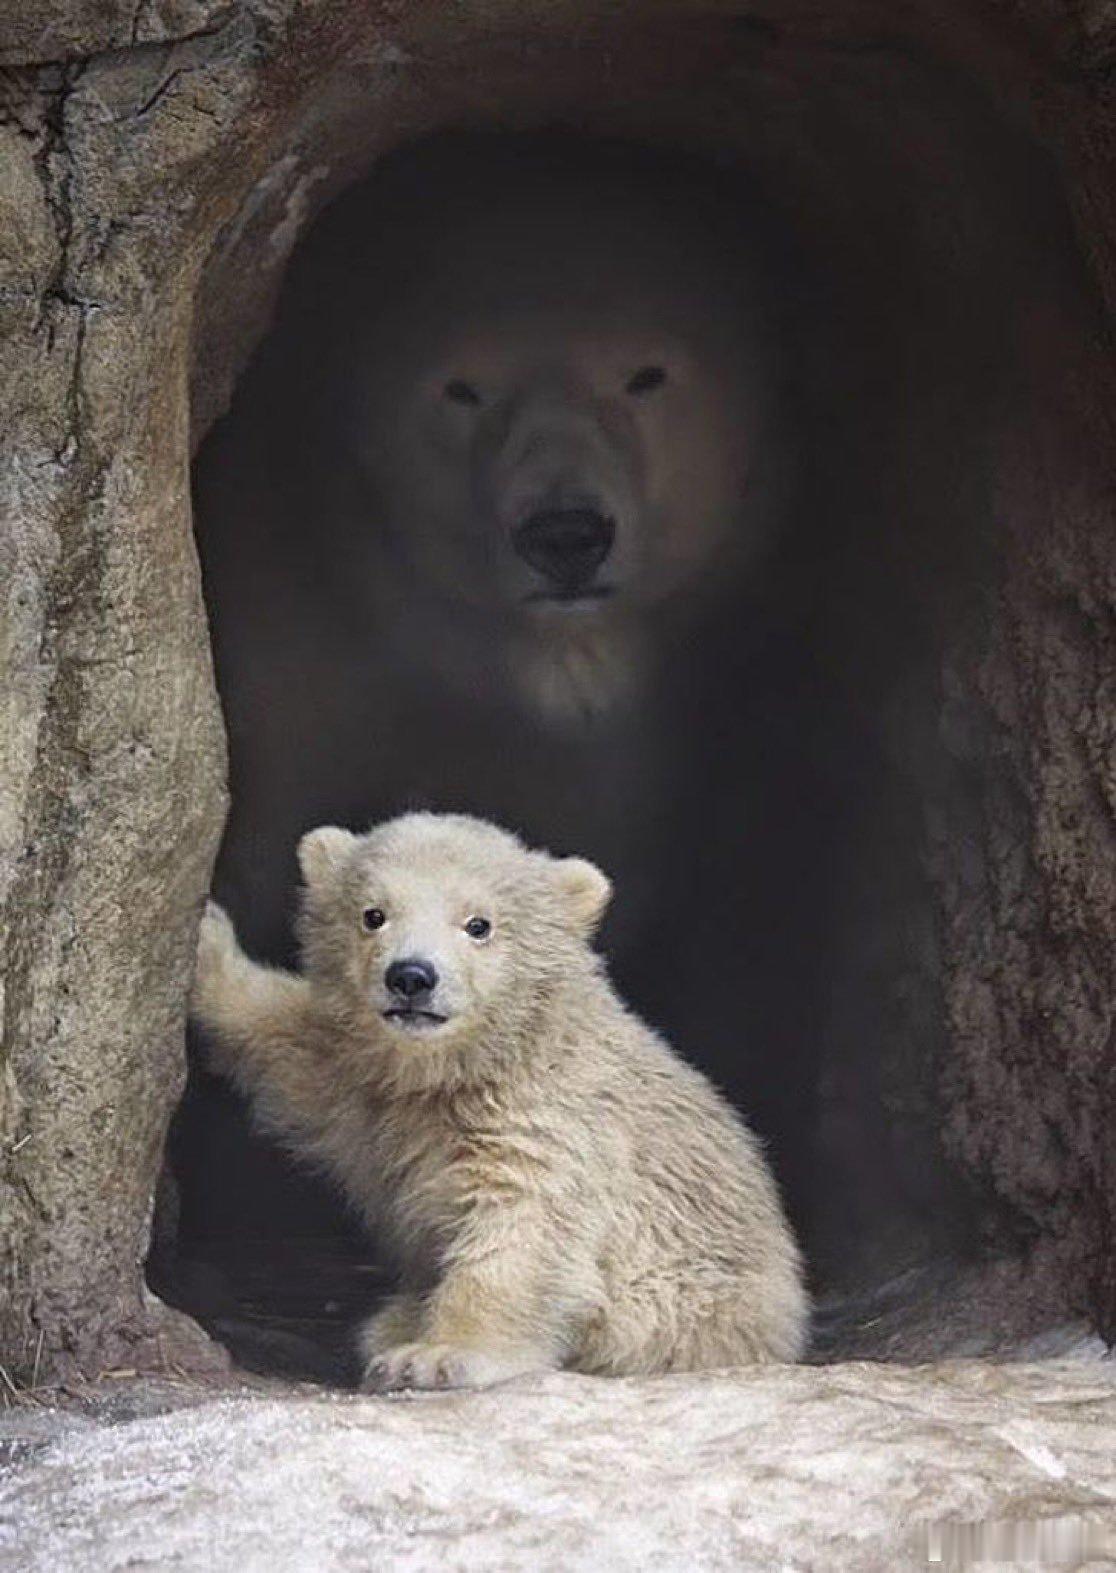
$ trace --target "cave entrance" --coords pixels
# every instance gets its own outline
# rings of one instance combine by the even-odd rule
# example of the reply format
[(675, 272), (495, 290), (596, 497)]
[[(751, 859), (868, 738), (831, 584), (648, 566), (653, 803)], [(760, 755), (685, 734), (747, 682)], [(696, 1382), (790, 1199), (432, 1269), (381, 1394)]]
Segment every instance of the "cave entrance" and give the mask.
[[(321, 821), (361, 825), (414, 805), (482, 812), (545, 845), (594, 857), (616, 877), (619, 896), (603, 940), (624, 996), (731, 1095), (766, 1138), (821, 1296), (819, 1352), (915, 1355), (949, 1347), (948, 1288), (981, 1261), (1015, 1257), (1028, 1240), (1025, 1221), (976, 1183), (947, 1132), (968, 1092), (947, 1076), (951, 1022), (942, 892), (984, 855), (976, 805), (996, 790), (992, 720), (962, 697), (957, 671), (981, 658), (1019, 455), (1042, 429), (1043, 376), (1089, 311), (1056, 181), (1033, 147), (939, 65), (883, 53), (871, 105), (857, 95), (860, 67), (802, 99), (779, 76), (819, 65), (778, 56), (778, 29), (735, 27), (720, 43), (687, 30), (685, 59), (714, 95), (696, 110), (680, 57), (634, 49), (610, 116), (595, 107), (594, 67), (575, 49), (557, 71), (541, 118), (497, 59), (490, 88), (509, 94), (503, 117), (469, 104), (430, 118), (473, 125), (404, 143), (358, 181), (360, 136), (347, 121), (322, 191), (347, 184), (297, 251), (271, 330), (197, 458), (195, 512), (231, 754), (232, 813), (215, 885), (256, 955), (290, 960), (296, 835)], [(576, 316), (612, 267), (624, 274), (634, 234), (666, 334), (628, 354), (647, 324), (628, 292), (609, 311), (628, 358), (594, 340), (615, 383), (641, 402), (729, 387), (740, 404), (717, 440), (759, 452), (740, 512), (687, 560), (702, 507), (652, 509), (658, 478), (641, 470), (642, 528), (671, 537), (661, 556), (633, 548), (618, 592), (635, 610), (595, 647), (590, 697), (567, 706), (533, 665), (492, 608), (496, 545), (439, 516), (451, 440), (412, 451), (440, 455), (410, 515), (377, 467), (411, 435), (395, 421), (388, 446), (361, 444), (393, 404), (381, 370), (390, 365), (405, 406), (415, 337), (455, 420), (469, 420), (521, 354), (543, 309)], [(336, 1194), (252, 1130), (234, 1096), (197, 1067), (174, 1126), (150, 1272), (157, 1291), (196, 1316), (250, 1365), (343, 1375), (350, 1325), (384, 1288), (383, 1268)], [(210, 323), (229, 322), (230, 282), (248, 222), (213, 260)], [(962, 1329), (970, 1347), (993, 1347), (1005, 1329), (979, 1305)], [(640, 451), (643, 466), (670, 465), (676, 429), (666, 419)], [(638, 575), (683, 563), (657, 600)], [(465, 327), (448, 359), (437, 330)], [(560, 366), (568, 387), (586, 383), (581, 363)], [(553, 332), (537, 364), (555, 372)], [(596, 498), (578, 507), (615, 522)]]

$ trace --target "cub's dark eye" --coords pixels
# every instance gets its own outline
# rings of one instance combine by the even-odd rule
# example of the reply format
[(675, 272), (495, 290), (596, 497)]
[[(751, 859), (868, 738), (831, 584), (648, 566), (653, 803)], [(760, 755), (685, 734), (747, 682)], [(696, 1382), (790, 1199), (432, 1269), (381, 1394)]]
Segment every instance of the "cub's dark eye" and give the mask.
[(465, 932), (471, 937), (477, 940), (487, 937), (491, 933), (492, 925), (488, 919), (478, 916), (473, 916), (464, 925)]
[(372, 933), (383, 926), (386, 921), (386, 913), (378, 907), (369, 907), (362, 912), (362, 923), (365, 930)]
[(665, 369), (659, 366), (645, 366), (639, 370), (631, 377), (626, 385), (627, 393), (634, 396), (641, 396), (651, 392), (660, 387), (665, 383), (667, 375)]
[(455, 379), (446, 383), (443, 391), (446, 398), (455, 403), (468, 406), (480, 406), (481, 398), (477, 390), (464, 380)]

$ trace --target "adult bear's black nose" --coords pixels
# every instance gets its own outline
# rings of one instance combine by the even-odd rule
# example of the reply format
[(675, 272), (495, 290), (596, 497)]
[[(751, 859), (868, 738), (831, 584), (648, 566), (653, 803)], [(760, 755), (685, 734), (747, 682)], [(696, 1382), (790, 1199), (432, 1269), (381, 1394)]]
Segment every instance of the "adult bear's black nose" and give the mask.
[(513, 536), (514, 549), (529, 564), (563, 590), (572, 591), (587, 585), (612, 548), (616, 530), (615, 521), (593, 507), (543, 509), (530, 514), (516, 529)]
[(392, 962), (386, 970), (385, 980), (388, 990), (402, 999), (411, 1000), (434, 989), (438, 980), (434, 967), (426, 960), (419, 958), (408, 958)]

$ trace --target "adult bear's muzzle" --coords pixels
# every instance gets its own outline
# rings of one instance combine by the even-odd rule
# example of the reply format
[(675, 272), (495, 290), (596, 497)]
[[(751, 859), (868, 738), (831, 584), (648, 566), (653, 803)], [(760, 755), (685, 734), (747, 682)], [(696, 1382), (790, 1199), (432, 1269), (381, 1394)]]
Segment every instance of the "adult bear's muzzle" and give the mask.
[(529, 599), (570, 599), (610, 594), (609, 587), (592, 585), (595, 574), (612, 550), (616, 534), (615, 520), (594, 506), (544, 508), (530, 513), (513, 531), (513, 546), (518, 555), (549, 582), (547, 587), (535, 592)]

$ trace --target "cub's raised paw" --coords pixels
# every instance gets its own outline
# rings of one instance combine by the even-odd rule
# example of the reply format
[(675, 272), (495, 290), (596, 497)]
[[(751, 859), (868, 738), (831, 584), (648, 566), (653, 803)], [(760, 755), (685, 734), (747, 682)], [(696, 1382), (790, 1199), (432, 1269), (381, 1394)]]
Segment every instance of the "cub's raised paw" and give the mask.
[(228, 958), (236, 955), (239, 949), (234, 927), (231, 920), (222, 908), (212, 900), (207, 900), (199, 926), (197, 944), (196, 972), (201, 980), (222, 964)]
[(410, 1343), (396, 1346), (373, 1358), (367, 1366), (362, 1385), (366, 1391), (384, 1393), (403, 1389), (434, 1390), (487, 1387), (545, 1368), (545, 1362), (524, 1352), (506, 1351), (447, 1344)]
[(193, 986), (191, 994), (191, 1013), (203, 1021), (219, 1009), (225, 998), (233, 965), (241, 955), (233, 924), (222, 908), (212, 901), (208, 901), (199, 926)]

